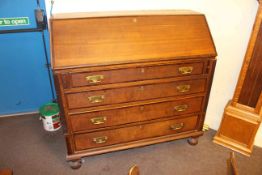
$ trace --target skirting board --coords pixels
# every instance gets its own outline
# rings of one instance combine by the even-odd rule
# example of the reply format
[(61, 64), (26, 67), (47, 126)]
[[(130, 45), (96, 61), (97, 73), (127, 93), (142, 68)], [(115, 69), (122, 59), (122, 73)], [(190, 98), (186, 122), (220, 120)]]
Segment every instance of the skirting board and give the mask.
[(32, 111), (30, 112), (26, 112), (18, 113), (8, 114), (0, 115), (0, 118), (5, 117), (12, 117), (16, 116), (29, 115), (39, 114), (39, 112), (37, 111)]

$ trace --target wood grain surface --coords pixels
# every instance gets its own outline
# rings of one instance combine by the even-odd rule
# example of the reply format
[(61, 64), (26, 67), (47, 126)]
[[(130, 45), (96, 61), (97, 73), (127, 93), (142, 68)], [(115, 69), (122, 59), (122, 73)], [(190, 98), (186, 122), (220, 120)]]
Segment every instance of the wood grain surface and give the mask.
[(204, 56), (208, 57), (212, 56), (216, 56), (216, 52), (207, 24), (203, 15), (182, 15), (166, 16), (163, 15), (159, 16), (132, 16), (108, 18), (83, 18), (79, 19), (51, 20), (51, 26), (53, 55), (52, 64), (54, 69), (64, 67), (105, 64), (129, 62), (137, 62), (143, 60), (155, 59), (159, 60), (164, 59), (174, 59), (184, 57), (191, 57)]
[(216, 50), (204, 15), (190, 11), (181, 11), (177, 12), (171, 11), (151, 12), (109, 13), (75, 14), (57, 15), (51, 19), (52, 64), (54, 72), (57, 92), (62, 113), (66, 127), (65, 134), (68, 152), (67, 159), (73, 162), (71, 168), (79, 168), (82, 157), (142, 146), (183, 138), (189, 138), (189, 143), (197, 143), (197, 138), (204, 133), (202, 129), (216, 62)]

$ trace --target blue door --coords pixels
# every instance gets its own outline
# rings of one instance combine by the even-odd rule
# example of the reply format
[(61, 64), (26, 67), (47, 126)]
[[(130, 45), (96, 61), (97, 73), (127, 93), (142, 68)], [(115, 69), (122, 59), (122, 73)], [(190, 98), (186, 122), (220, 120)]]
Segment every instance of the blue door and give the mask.
[[(0, 115), (11, 114), (16, 113), (37, 111), (40, 106), (54, 99), (51, 77), (49, 69), (49, 49), (48, 32), (46, 27), (41, 26), (44, 22), (36, 23), (35, 10), (38, 9), (38, 13), (42, 8), (44, 13), (44, 0), (1, 0), (0, 3)], [(26, 19), (25, 23), (20, 21)]]

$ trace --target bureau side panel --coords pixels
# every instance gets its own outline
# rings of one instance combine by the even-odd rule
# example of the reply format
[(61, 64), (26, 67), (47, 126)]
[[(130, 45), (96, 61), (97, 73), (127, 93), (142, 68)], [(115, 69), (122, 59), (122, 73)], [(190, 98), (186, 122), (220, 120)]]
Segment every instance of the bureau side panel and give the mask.
[(64, 133), (66, 140), (67, 147), (67, 151), (69, 155), (73, 153), (74, 152), (74, 148), (72, 140), (72, 136), (70, 134), (72, 130), (71, 127), (71, 122), (68, 120), (70, 120), (68, 116), (68, 111), (66, 101), (64, 94), (64, 90), (62, 80), (62, 76), (63, 75), (54, 73), (54, 79), (55, 87), (57, 95), (57, 100), (60, 107), (60, 112), (62, 123), (64, 125), (62, 125)]
[(206, 72), (208, 75), (206, 86), (206, 92), (204, 102), (202, 105), (202, 117), (200, 117), (198, 128), (198, 130), (202, 130), (204, 124), (205, 116), (209, 100), (210, 93), (212, 85), (213, 79), (216, 63), (216, 59), (215, 58), (208, 60), (208, 64), (206, 68)]

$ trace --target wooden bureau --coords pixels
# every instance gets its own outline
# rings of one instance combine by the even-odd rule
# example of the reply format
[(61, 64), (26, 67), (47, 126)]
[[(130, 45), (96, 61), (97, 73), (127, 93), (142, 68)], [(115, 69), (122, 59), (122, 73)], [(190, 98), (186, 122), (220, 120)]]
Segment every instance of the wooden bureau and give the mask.
[(187, 138), (191, 145), (197, 144), (197, 138), (203, 134), (202, 130), (216, 59), (216, 52), (204, 14), (188, 11), (143, 11), (139, 12), (82, 13), (76, 14), (60, 14), (51, 18), (52, 53), (52, 63), (58, 99), (61, 107), (61, 113), (64, 119), (64, 124), (68, 153), (67, 160), (69, 160), (72, 168), (79, 168), (81, 164), (81, 158), (87, 156), (142, 146), (183, 138)]

